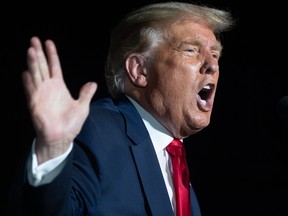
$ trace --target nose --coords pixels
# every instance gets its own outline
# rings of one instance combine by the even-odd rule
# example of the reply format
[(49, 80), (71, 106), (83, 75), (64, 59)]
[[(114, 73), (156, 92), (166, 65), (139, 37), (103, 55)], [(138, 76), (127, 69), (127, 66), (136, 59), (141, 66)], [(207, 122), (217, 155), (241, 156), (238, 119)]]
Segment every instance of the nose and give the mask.
[(206, 55), (204, 62), (200, 70), (201, 73), (204, 74), (215, 74), (213, 73), (218, 72), (219, 68), (218, 59), (217, 59), (210, 54), (208, 55)]

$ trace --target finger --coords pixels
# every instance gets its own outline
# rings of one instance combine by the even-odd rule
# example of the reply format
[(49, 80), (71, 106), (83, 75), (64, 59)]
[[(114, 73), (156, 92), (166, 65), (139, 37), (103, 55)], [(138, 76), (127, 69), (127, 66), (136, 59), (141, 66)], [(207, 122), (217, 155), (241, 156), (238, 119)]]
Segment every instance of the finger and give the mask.
[(85, 106), (87, 106), (90, 102), (97, 89), (97, 83), (93, 82), (89, 82), (85, 84), (81, 89), (79, 95), (79, 102), (81, 103)]
[(42, 47), (41, 42), (38, 37), (32, 37), (31, 40), (31, 46), (33, 46), (35, 50), (36, 58), (40, 74), (42, 78), (42, 80), (48, 79), (50, 77), (49, 74), (49, 70), (45, 54)]
[(27, 60), (28, 70), (30, 74), (31, 78), (31, 79), (33, 83), (36, 88), (42, 83), (42, 77), (39, 70), (36, 54), (35, 48), (34, 47), (30, 47), (27, 51)]
[(50, 76), (52, 77), (63, 78), (61, 66), (57, 51), (56, 47), (53, 41), (51, 40), (47, 40), (45, 43), (47, 54), (48, 62), (50, 70)]

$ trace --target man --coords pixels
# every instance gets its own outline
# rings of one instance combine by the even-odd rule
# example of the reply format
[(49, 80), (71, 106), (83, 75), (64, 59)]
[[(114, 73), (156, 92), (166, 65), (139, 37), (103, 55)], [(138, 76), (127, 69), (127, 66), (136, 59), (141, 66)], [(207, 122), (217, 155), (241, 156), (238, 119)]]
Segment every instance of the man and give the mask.
[[(178, 214), (178, 197), (174, 183), (172, 163), (166, 147), (175, 139), (181, 140), (196, 133), (209, 125), (219, 74), (218, 62), (221, 55), (222, 47), (218, 37), (220, 33), (229, 29), (234, 24), (229, 12), (186, 3), (168, 2), (148, 5), (132, 12), (125, 17), (114, 30), (111, 36), (110, 47), (108, 54), (106, 71), (107, 85), (112, 97), (90, 102), (98, 86), (92, 81), (83, 86), (77, 100), (72, 98), (64, 82), (56, 48), (52, 40), (47, 40), (43, 49), (39, 37), (32, 37), (30, 46), (27, 53), (28, 70), (23, 73), (23, 81), (26, 91), (28, 104), (36, 134), (31, 151), (27, 157), (22, 180), (15, 188), (16, 192), (14, 204), (18, 215), (154, 215), (165, 216)], [(183, 201), (190, 200), (189, 211), (185, 215), (201, 215), (196, 195), (190, 185), (189, 197)], [(9, 213), (13, 214), (12, 208)]]

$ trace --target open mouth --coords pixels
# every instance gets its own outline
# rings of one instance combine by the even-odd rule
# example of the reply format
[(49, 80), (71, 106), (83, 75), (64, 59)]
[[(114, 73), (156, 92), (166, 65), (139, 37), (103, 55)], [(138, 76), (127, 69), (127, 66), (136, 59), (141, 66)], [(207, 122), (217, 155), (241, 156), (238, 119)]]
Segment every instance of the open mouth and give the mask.
[(212, 106), (212, 101), (211, 99), (213, 94), (214, 88), (215, 86), (212, 84), (207, 84), (199, 91), (198, 96), (200, 97), (197, 97), (199, 102), (200, 102), (200, 108), (204, 109), (204, 111), (208, 111)]

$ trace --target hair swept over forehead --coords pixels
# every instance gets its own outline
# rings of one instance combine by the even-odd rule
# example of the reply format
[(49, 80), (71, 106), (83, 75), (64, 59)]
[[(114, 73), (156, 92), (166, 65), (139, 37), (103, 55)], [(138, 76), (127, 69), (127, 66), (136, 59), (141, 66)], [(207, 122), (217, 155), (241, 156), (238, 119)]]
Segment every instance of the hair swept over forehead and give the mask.
[(229, 11), (221, 10), (216, 8), (210, 7), (204, 5), (187, 3), (181, 2), (167, 2), (163, 3), (150, 4), (133, 11), (124, 18), (121, 22), (125, 22), (125, 26), (134, 25), (142, 26), (141, 24), (148, 23), (152, 26), (170, 24), (184, 18), (188, 18), (193, 20), (197, 22), (198, 20), (202, 22), (205, 21), (208, 26), (214, 33), (218, 33), (226, 31), (230, 29), (234, 25), (234, 21)]
[(113, 97), (117, 97), (123, 90), (123, 79), (125, 75), (125, 59), (132, 53), (148, 53), (160, 41), (167, 29), (176, 22), (187, 19), (207, 25), (218, 39), (222, 32), (230, 30), (234, 23), (234, 21), (229, 11), (219, 9), (202, 5), (190, 3), (168, 1), (168, 2), (148, 4), (130, 12), (125, 16), (111, 32), (110, 42), (106, 65), (106, 83), (109, 91)]

